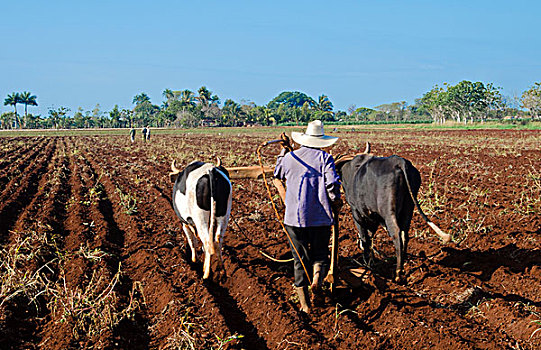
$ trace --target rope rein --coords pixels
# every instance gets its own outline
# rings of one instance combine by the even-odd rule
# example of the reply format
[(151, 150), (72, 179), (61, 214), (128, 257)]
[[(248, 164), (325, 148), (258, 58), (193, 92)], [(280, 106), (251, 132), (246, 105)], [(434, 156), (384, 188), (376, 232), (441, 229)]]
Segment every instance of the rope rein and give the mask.
[(309, 283), (311, 286), (312, 282), (310, 276), (305, 265), (290, 236), (283, 223), (283, 221), (275, 205), (269, 185), (268, 185), (261, 157), (261, 149), (269, 144), (269, 142), (262, 144), (258, 147), (256, 152), (258, 157), (258, 161), (262, 171), (263, 181), (265, 185), (267, 192), (273, 208), (277, 218), (282, 228), (289, 240), (291, 245), (298, 257), (306, 274)]

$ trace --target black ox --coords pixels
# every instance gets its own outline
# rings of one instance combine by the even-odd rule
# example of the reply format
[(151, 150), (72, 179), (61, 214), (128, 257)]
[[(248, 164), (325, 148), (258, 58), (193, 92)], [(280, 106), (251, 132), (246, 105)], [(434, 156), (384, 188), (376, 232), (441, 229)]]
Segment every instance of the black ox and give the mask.
[(356, 156), (337, 157), (336, 167), (341, 177), (346, 199), (351, 208), (354, 220), (359, 232), (359, 244), (366, 262), (372, 262), (372, 237), (380, 225), (384, 225), (393, 241), (397, 255), (396, 276), (395, 281), (401, 281), (403, 276), (403, 266), (407, 251), (408, 235), (414, 208), (416, 207), (424, 220), (435, 230), (445, 243), (450, 240), (450, 236), (442, 231), (426, 217), (419, 205), (416, 197), (421, 184), (420, 174), (410, 161), (395, 155), (388, 157), (377, 157), (370, 153), (370, 146), (367, 142), (367, 147), (364, 153)]

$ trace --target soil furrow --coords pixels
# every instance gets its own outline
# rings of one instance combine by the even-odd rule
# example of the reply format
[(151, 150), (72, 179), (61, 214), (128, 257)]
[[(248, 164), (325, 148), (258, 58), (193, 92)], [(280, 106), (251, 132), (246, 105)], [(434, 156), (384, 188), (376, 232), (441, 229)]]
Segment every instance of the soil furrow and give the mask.
[[(14, 189), (11, 187), (15, 187), (19, 186), (18, 180), (24, 178), (25, 174), (25, 171), (28, 171), (30, 165), (37, 157), (43, 153), (43, 149), (38, 148), (33, 150), (26, 156), (17, 158), (11, 162), (6, 163), (8, 168), (0, 172), (0, 188), (3, 188), (1, 193), (0, 198), (7, 198), (11, 196)], [(43, 145), (47, 148), (48, 141), (43, 139)]]
[[(65, 165), (65, 159), (61, 159), (58, 148), (52, 157), (48, 171), (39, 181), (38, 191), (15, 223), (13, 233), (10, 237), (11, 244), (18, 244), (17, 242), (25, 238), (34, 240), (34, 237), (41, 237), (33, 243), (41, 244), (49, 242), (53, 243), (56, 239), (58, 224), (57, 220), (62, 215), (63, 205), (57, 205), (64, 200), (65, 181), (66, 177), (61, 175), (68, 169), (59, 165)], [(37, 326), (38, 320), (47, 316), (46, 301), (42, 296), (33, 301), (35, 307), (33, 312), (28, 312), (27, 307), (30, 301), (16, 302), (13, 306), (6, 323), (18, 325), (16, 333), (8, 335), (9, 343), (13, 346), (18, 345), (27, 348), (33, 348), (39, 341)], [(44, 271), (50, 278), (54, 278), (51, 270), (53, 266), (50, 262), (54, 260), (54, 251), (45, 246), (33, 246), (32, 248), (35, 252), (34, 258), (23, 267), (30, 276), (46, 264), (50, 267)]]
[(52, 140), (47, 145), (46, 149), (41, 153), (36, 165), (32, 167), (24, 177), (20, 184), (15, 183), (16, 179), (12, 180), (4, 192), (10, 193), (9, 198), (1, 201), (0, 206), (0, 242), (4, 243), (8, 235), (8, 231), (13, 227), (20, 213), (22, 213), (39, 189), (39, 183), (41, 178), (46, 174), (49, 162), (53, 156), (56, 146)]
[(8, 166), (10, 166), (14, 163), (26, 158), (27, 154), (33, 151), (39, 150), (40, 146), (47, 140), (44, 138), (26, 138), (18, 140), (13, 140), (9, 146), (9, 150), (4, 151), (0, 158), (0, 174), (2, 170)]

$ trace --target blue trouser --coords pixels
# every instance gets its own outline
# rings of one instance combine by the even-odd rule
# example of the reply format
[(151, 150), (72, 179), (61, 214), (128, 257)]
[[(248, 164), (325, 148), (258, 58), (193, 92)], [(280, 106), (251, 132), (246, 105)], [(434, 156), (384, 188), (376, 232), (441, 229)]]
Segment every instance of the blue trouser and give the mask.
[[(291, 239), (290, 244), (294, 260), (294, 268), (295, 286), (300, 287), (309, 285), (309, 281), (301, 263), (301, 260), (312, 278), (314, 264), (320, 264), (328, 267), (329, 263), (329, 241), (331, 233), (331, 226), (307, 227), (297, 227), (285, 225)], [(296, 250), (300, 256), (297, 255)]]

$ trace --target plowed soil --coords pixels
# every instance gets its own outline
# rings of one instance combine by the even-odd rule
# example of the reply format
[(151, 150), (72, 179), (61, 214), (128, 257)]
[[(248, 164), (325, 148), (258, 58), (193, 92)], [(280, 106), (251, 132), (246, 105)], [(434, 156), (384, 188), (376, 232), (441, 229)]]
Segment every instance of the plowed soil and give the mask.
[[(233, 209), (223, 248), (225, 274), (214, 274), (207, 282), (202, 279), (201, 249), (196, 263), (190, 263), (186, 239), (170, 203), (172, 187), (168, 175), (173, 158), (180, 168), (195, 160), (212, 161), (219, 155), (225, 166), (257, 165), (255, 150), (261, 142), (277, 137), (283, 129), (240, 129), (154, 133), (151, 141), (130, 143), (128, 135), (0, 137), (0, 244), (2, 255), (0, 297), (0, 349), (418, 349), (541, 349), (541, 134), (537, 131), (435, 131), (341, 128), (331, 133), (342, 138), (332, 153), (360, 152), (369, 140), (374, 154), (384, 156), (396, 154), (410, 160), (420, 170), (423, 181), (418, 199), (426, 214), (454, 239), (444, 245), (415, 212), (403, 284), (393, 282), (394, 248), (383, 227), (376, 233), (374, 246), (377, 260), (372, 269), (365, 268), (348, 204), (340, 213), (339, 264), (341, 278), (333, 295), (327, 290), (326, 305), (315, 309), (309, 316), (300, 312), (293, 289), (292, 263), (268, 260), (261, 252), (286, 261), (291, 255), (287, 242), (261, 179), (233, 179)], [(274, 166), (278, 146), (264, 148), (264, 165)], [(350, 275), (349, 270), (365, 271), (361, 278)], [(276, 200), (279, 213), (284, 207)]]

